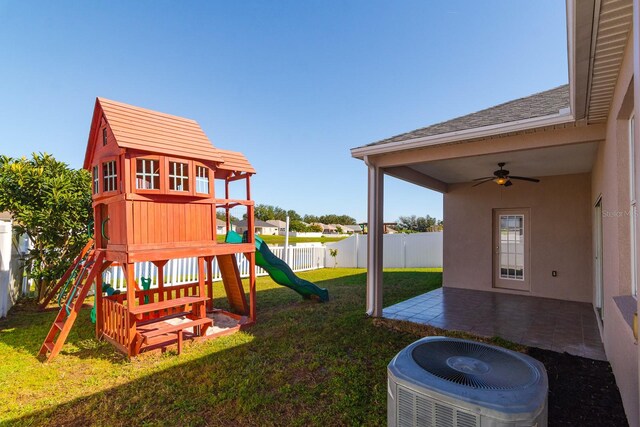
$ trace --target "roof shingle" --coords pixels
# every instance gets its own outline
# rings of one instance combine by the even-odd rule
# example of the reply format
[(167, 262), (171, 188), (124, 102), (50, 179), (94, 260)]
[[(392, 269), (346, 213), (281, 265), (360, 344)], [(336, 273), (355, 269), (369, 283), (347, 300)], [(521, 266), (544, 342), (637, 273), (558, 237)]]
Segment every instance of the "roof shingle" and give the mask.
[(213, 146), (196, 121), (166, 114), (102, 98), (97, 98), (119, 147), (137, 149), (152, 152), (220, 162), (224, 161), (217, 149)]
[[(193, 120), (158, 112), (103, 98), (97, 98), (96, 107), (92, 124), (92, 134), (100, 122), (100, 116), (97, 115), (101, 110), (115, 138), (118, 147), (187, 158), (216, 162), (221, 169), (233, 172), (245, 172), (251, 174), (257, 173), (253, 167), (242, 153), (233, 151), (219, 149), (214, 147), (198, 123)], [(85, 158), (85, 168), (89, 167), (93, 150), (88, 149)]]
[(556, 88), (514, 100), (473, 113), (405, 133), (366, 145), (371, 146), (420, 138), (494, 125), (556, 114), (570, 105), (568, 85), (563, 85)]

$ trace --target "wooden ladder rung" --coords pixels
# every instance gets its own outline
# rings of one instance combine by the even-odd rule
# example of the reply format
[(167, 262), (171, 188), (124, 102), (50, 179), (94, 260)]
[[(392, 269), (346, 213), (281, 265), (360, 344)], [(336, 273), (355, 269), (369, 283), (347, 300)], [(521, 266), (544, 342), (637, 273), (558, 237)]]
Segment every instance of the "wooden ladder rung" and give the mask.
[(52, 342), (45, 342), (44, 345), (47, 349), (48, 353), (49, 352), (53, 351), (54, 345), (54, 343)]
[(57, 329), (62, 330), (64, 326), (65, 322), (66, 321), (56, 321), (58, 322), (54, 322), (54, 326), (55, 325)]

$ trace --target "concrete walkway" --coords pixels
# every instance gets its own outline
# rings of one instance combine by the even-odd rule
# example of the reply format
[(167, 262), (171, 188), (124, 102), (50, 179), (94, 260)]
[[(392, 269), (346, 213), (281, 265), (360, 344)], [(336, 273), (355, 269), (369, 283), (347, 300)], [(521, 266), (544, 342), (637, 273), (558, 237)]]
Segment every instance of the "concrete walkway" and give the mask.
[(405, 320), (449, 330), (456, 330), (487, 337), (498, 336), (507, 340), (529, 346), (556, 351), (598, 360), (607, 360), (600, 337), (596, 316), (591, 304), (520, 295), (450, 288), (441, 288), (383, 309), (383, 318)]

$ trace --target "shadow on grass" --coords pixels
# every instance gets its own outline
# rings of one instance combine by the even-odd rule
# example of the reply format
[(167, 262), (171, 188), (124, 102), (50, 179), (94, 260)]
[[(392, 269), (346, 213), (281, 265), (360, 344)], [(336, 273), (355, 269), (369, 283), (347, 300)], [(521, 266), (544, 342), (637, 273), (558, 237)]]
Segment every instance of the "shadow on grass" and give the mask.
[[(0, 343), (30, 354), (37, 355), (48, 332), (59, 311), (58, 307), (52, 307), (40, 312), (34, 299), (20, 300), (11, 310), (7, 318), (0, 320)], [(86, 359), (100, 358), (116, 362), (122, 362), (126, 359), (108, 343), (95, 340), (95, 327), (90, 318), (91, 306), (84, 305), (72, 329), (60, 354), (72, 355), (77, 358)]]
[[(384, 425), (386, 421), (386, 366), (396, 352), (417, 338), (413, 333), (377, 327), (364, 313), (365, 273), (358, 272), (326, 280), (315, 280), (318, 285), (329, 289), (331, 301), (322, 304), (302, 299), (289, 289), (277, 287), (258, 291), (258, 323), (245, 333), (187, 345), (182, 356), (149, 354), (132, 363), (113, 363), (114, 375), (135, 376), (134, 369), (144, 369), (144, 374), (119, 385), (97, 384), (98, 391), (59, 405), (33, 411), (25, 415), (17, 415), (5, 421), (22, 425), (82, 425), (89, 424), (112, 425), (138, 424), (195, 425), (231, 424), (236, 425)], [(40, 313), (27, 310), (11, 317), (10, 328), (2, 331), (0, 341), (36, 353), (56, 313)], [(385, 295), (390, 301), (401, 300), (426, 292), (438, 286), (438, 273), (399, 272), (385, 273)], [(83, 349), (70, 355), (80, 358), (111, 358), (113, 352), (108, 345), (99, 344), (95, 349)], [(78, 333), (70, 342), (76, 347), (93, 334), (93, 325), (80, 323), (74, 328)], [(224, 306), (226, 299), (222, 294), (216, 301), (216, 306)], [(319, 274), (301, 274), (309, 281)], [(30, 343), (19, 343), (27, 337), (34, 337)]]

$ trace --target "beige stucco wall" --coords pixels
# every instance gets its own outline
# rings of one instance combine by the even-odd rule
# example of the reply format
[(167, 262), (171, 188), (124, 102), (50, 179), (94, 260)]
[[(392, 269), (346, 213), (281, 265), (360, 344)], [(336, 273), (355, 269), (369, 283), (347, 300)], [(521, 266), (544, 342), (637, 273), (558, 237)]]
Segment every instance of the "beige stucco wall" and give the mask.
[[(613, 298), (617, 296), (631, 295), (631, 259), (629, 173), (630, 169), (629, 156), (629, 126), (628, 119), (633, 108), (633, 83), (632, 44), (628, 43), (607, 122), (606, 139), (600, 145), (592, 172), (592, 184), (591, 205), (595, 204), (598, 198), (602, 197), (604, 310), (603, 341), (608, 359), (612, 366), (624, 405), (629, 424), (634, 427), (640, 425), (639, 395), (638, 346), (634, 341), (631, 328), (624, 319)], [(636, 141), (636, 150), (640, 149), (640, 141)]]
[[(493, 208), (530, 208), (530, 254), (531, 270), (529, 295), (543, 297), (588, 302), (592, 301), (591, 224), (590, 208), (591, 182), (590, 174), (543, 177), (540, 183), (516, 182), (509, 189), (490, 182), (473, 188), (469, 183), (451, 185), (444, 198), (444, 286), (493, 291), (492, 259), (493, 255), (492, 231)], [(558, 271), (558, 277), (552, 277), (552, 270)], [(502, 292), (523, 292), (498, 290)]]

